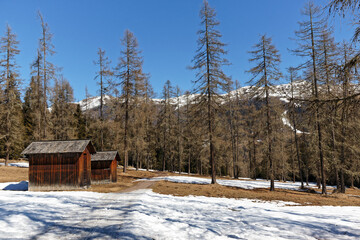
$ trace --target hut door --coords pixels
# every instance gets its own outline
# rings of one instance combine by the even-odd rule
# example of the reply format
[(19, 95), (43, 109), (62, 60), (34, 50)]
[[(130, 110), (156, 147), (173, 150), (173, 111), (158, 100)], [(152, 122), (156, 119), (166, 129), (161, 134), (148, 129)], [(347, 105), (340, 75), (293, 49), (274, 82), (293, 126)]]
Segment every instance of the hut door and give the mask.
[(89, 185), (88, 172), (88, 166), (87, 155), (88, 154), (84, 153), (83, 158), (84, 167), (83, 172), (83, 182), (85, 186), (88, 185)]

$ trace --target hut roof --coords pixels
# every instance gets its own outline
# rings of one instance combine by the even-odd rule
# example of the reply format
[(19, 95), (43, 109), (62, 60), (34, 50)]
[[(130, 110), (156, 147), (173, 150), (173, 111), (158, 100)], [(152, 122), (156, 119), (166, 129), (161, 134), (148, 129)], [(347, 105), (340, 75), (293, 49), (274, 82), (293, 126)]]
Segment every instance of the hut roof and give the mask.
[(119, 155), (117, 151), (105, 151), (103, 152), (97, 152), (91, 156), (91, 161), (111, 161), (117, 158), (117, 160), (121, 160), (120, 159)]
[(88, 145), (89, 147), (90, 153), (92, 154), (96, 152), (94, 147), (90, 140), (67, 140), (65, 141), (39, 141), (33, 142), (21, 153), (22, 155), (41, 154), (45, 154), (66, 153), (81, 153), (85, 150)]

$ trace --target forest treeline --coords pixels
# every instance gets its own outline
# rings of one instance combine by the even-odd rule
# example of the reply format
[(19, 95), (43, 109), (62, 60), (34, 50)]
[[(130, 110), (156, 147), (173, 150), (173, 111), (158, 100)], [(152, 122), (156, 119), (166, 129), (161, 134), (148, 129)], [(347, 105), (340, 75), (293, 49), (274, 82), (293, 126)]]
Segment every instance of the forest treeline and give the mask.
[[(41, 32), (36, 56), (31, 64), (31, 77), (22, 100), (20, 88), (22, 84), (16, 59), (20, 53), (17, 38), (9, 24), (0, 41), (1, 90), (0, 95), (0, 153), (6, 160), (19, 157), (24, 147), (32, 141), (45, 140), (91, 139), (98, 150), (118, 150), (125, 170), (127, 166), (165, 171), (195, 173), (212, 176), (212, 183), (216, 183), (216, 176), (262, 178), (271, 180), (270, 191), (276, 188), (275, 180), (290, 181), (301, 181), (302, 187), (310, 181), (315, 181), (325, 194), (327, 184), (336, 185), (338, 191), (345, 192), (345, 186), (360, 186), (360, 146), (359, 75), (357, 68), (359, 53), (354, 46), (360, 32), (357, 28), (352, 42), (336, 43), (327, 17), (337, 13), (358, 17), (359, 1), (349, 1), (333, 0), (325, 9), (307, 2), (302, 11), (303, 19), (291, 37), (297, 44), (297, 48), (289, 50), (304, 61), (298, 66), (288, 66), (286, 73), (280, 70), (281, 55), (269, 36), (263, 34), (249, 51), (249, 61), (252, 67), (248, 70), (250, 87), (240, 91), (240, 84), (226, 75), (224, 67), (230, 64), (226, 57), (226, 45), (222, 42), (215, 11), (205, 0), (200, 12), (201, 27), (198, 32), (198, 47), (193, 59), (191, 68), (195, 73), (194, 90), (184, 91), (167, 80), (163, 88), (160, 100), (155, 100), (148, 73), (143, 72), (143, 57), (136, 38), (131, 31), (126, 30), (121, 41), (121, 50), (118, 61), (112, 64), (103, 49), (99, 48), (93, 64), (101, 104), (93, 109), (90, 103), (95, 99), (86, 92), (86, 99), (82, 101), (82, 106), (74, 103), (73, 89), (56, 65), (50, 61), (56, 50), (52, 42), (53, 35), (42, 14), (38, 13)], [(276, 84), (281, 79), (289, 83), (282, 91)]]

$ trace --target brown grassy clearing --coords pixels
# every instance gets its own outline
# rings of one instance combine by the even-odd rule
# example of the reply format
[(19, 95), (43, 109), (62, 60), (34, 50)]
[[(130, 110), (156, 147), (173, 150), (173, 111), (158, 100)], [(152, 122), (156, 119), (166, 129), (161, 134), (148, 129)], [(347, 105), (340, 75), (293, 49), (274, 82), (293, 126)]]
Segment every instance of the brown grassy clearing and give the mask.
[(28, 168), (24, 168), (8, 166), (7, 167), (3, 166), (0, 166), (0, 182), (17, 182), (24, 181), (28, 180)]
[[(217, 184), (213, 185), (202, 185), (194, 184), (174, 183), (165, 181), (155, 182), (137, 182), (138, 179), (172, 175), (178, 176), (180, 174), (165, 172), (153, 172), (129, 170), (123, 174), (122, 169), (118, 169), (118, 181), (114, 183), (92, 185), (91, 188), (83, 190), (103, 193), (120, 192), (127, 192), (143, 188), (152, 188), (154, 192), (162, 194), (168, 194), (176, 196), (187, 196), (191, 195), (196, 196), (219, 197), (232, 198), (240, 198), (257, 199), (267, 201), (284, 201), (295, 202), (304, 205), (321, 205), (344, 206), (360, 206), (360, 190), (356, 189), (348, 188), (345, 195), (339, 193), (323, 196), (313, 191), (309, 192), (303, 192), (280, 189), (276, 189), (276, 192), (271, 192), (267, 189), (260, 189), (248, 190), (232, 187), (221, 186)], [(28, 180), (28, 168), (10, 167), (0, 166), (0, 182), (16, 182)], [(195, 177), (196, 175), (190, 175)]]
[(193, 184), (175, 183), (164, 181), (156, 183), (153, 187), (153, 191), (162, 194), (168, 194), (176, 196), (187, 196), (191, 195), (196, 196), (219, 197), (232, 198), (240, 198), (257, 199), (267, 201), (284, 201), (295, 202), (304, 205), (317, 205), (346, 206), (360, 206), (360, 193), (359, 190), (352, 190), (348, 192), (353, 194), (359, 195), (358, 197), (350, 196), (347, 194), (332, 194), (327, 196), (323, 196), (320, 194), (287, 190), (283, 189), (277, 189), (273, 192), (271, 192), (267, 189), (260, 189), (248, 190), (232, 187), (228, 187), (217, 184), (213, 185), (203, 185)]
[[(10, 163), (15, 163), (24, 162), (28, 162), (25, 160), (21, 159), (13, 160), (15, 159), (11, 159), (7, 162)], [(5, 159), (1, 158), (0, 159), (0, 163), (5, 163)]]

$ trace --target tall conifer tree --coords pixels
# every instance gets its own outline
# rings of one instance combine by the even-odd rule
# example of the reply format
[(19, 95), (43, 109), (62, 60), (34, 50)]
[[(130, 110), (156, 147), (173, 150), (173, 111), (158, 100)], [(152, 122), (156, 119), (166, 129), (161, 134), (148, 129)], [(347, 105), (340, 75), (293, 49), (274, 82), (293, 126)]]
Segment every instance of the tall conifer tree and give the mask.
[(54, 49), (54, 45), (52, 43), (53, 34), (50, 31), (48, 24), (44, 21), (43, 17), (39, 10), (38, 15), (40, 19), (42, 32), (41, 37), (39, 40), (39, 44), (38, 61), (41, 55), (40, 71), (40, 75), (43, 83), (42, 86), (43, 94), (42, 105), (42, 127), (41, 125), (42, 131), (42, 139), (46, 139), (48, 134), (47, 135), (47, 131), (48, 117), (47, 119), (48, 111), (48, 97), (50, 81), (54, 79), (55, 73), (55, 66), (49, 61), (49, 57), (55, 53)]
[(113, 73), (110, 68), (110, 63), (111, 63), (106, 56), (106, 52), (100, 48), (99, 48), (97, 53), (98, 55), (98, 60), (93, 62), (99, 68), (97, 72), (96, 73), (95, 79), (97, 79), (97, 84), (99, 85), (100, 101), (99, 115), (100, 119), (100, 148), (102, 152), (104, 149), (104, 103), (106, 94), (108, 90), (109, 77), (113, 75)]
[(254, 90), (256, 96), (265, 96), (266, 118), (266, 126), (267, 150), (266, 157), (268, 161), (270, 169), (270, 178), (271, 182), (270, 187), (270, 191), (275, 191), (274, 182), (274, 172), (273, 155), (272, 151), (273, 145), (272, 123), (270, 101), (270, 93), (272, 89), (274, 81), (276, 81), (280, 78), (281, 74), (279, 70), (280, 56), (278, 51), (272, 43), (272, 39), (267, 37), (263, 35), (258, 43), (254, 46), (254, 50), (249, 52), (252, 56), (252, 58), (248, 60), (255, 63), (255, 66), (248, 71), (254, 77), (249, 81), (252, 83)]
[(326, 185), (325, 166), (324, 149), (322, 127), (320, 120), (319, 85), (319, 65), (318, 61), (319, 57), (319, 53), (318, 44), (326, 26), (324, 20), (321, 15), (321, 9), (313, 4), (312, 1), (306, 4), (302, 14), (308, 19), (299, 23), (300, 29), (295, 32), (298, 48), (294, 52), (296, 55), (308, 58), (305, 64), (302, 65), (311, 69), (312, 85), (312, 94), (314, 109), (314, 120), (317, 136), (317, 145), (319, 157), (319, 172), (322, 188), (322, 193), (326, 195)]
[(142, 69), (143, 60), (139, 53), (141, 53), (138, 48), (138, 43), (136, 38), (132, 32), (126, 29), (124, 37), (121, 41), (124, 48), (121, 52), (121, 56), (118, 64), (116, 68), (116, 76), (119, 80), (118, 84), (121, 88), (123, 103), (123, 107), (125, 112), (124, 127), (124, 161), (123, 170), (125, 173), (128, 163), (128, 156), (130, 140), (130, 119), (133, 108), (135, 89), (135, 84), (136, 80), (141, 78), (143, 74)]
[(220, 39), (222, 36), (217, 28), (219, 23), (216, 19), (216, 14), (214, 9), (209, 6), (208, 2), (204, 0), (202, 8), (200, 12), (201, 24), (201, 28), (198, 32), (198, 48), (194, 57), (192, 69), (197, 70), (196, 79), (194, 82), (196, 86), (195, 92), (199, 94), (199, 98), (197, 101), (198, 106), (206, 113), (207, 137), (207, 141), (209, 148), (209, 160), (211, 171), (212, 184), (216, 184), (216, 168), (215, 153), (214, 138), (215, 118), (218, 107), (217, 103), (219, 98), (219, 91), (223, 89), (226, 83), (228, 78), (222, 70), (223, 65), (228, 65), (228, 61), (224, 57), (227, 53), (224, 49), (225, 45)]
[(18, 150), (22, 148), (23, 135), (23, 122), (22, 118), (20, 93), (19, 89), (20, 81), (18, 71), (18, 66), (16, 62), (16, 57), (20, 52), (18, 49), (19, 42), (17, 41), (16, 36), (12, 31), (11, 27), (7, 25), (5, 36), (0, 39), (0, 52), (1, 56), (0, 63), (0, 74), (2, 82), (1, 97), (1, 111), (2, 129), (5, 146), (5, 165), (7, 165), (9, 158), (20, 151)]
[(49, 131), (51, 129), (52, 137), (57, 140), (64, 140), (73, 139), (78, 136), (76, 136), (76, 127), (74, 115), (75, 111), (75, 106), (72, 102), (74, 101), (73, 90), (68, 81), (62, 77), (58, 80), (55, 80), (55, 84), (53, 89), (53, 93), (50, 99), (51, 105), (51, 112), (49, 120)]

